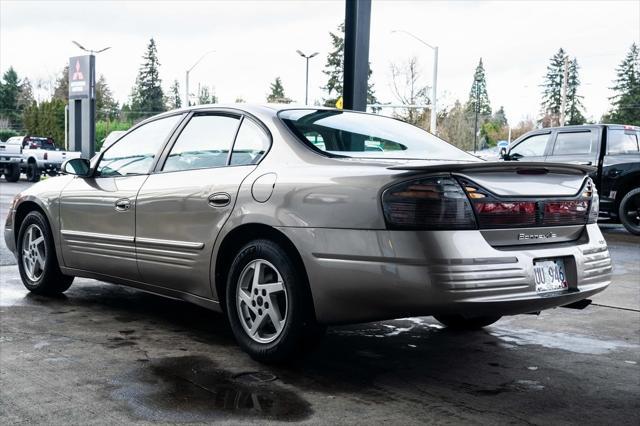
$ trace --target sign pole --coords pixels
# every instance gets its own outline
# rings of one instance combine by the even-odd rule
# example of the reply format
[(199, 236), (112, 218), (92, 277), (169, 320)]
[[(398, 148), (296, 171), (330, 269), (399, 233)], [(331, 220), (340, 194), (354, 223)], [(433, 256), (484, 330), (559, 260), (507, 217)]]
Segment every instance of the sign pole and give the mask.
[(96, 81), (95, 74), (95, 55), (85, 55), (70, 58), (69, 68), (69, 148), (73, 151), (81, 151), (81, 157), (89, 159), (95, 154), (95, 85)]

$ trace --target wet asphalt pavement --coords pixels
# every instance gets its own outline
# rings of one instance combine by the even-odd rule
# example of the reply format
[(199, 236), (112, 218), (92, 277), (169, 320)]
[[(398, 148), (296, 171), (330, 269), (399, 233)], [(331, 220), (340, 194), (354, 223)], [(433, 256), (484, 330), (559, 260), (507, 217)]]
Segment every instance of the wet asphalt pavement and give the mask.
[[(240, 423), (297, 422), (312, 424), (380, 423), (401, 424), (564, 424), (640, 424), (640, 237), (631, 236), (618, 226), (604, 225), (603, 229), (614, 261), (614, 281), (586, 310), (557, 309), (534, 315), (507, 317), (481, 332), (459, 333), (444, 330), (432, 317), (414, 318), (332, 328), (310, 356), (282, 367), (265, 366), (251, 360), (236, 345), (222, 315), (191, 305), (88, 279), (77, 279), (63, 297), (47, 298), (28, 294), (20, 281), (14, 259), (1, 241), (0, 246), (0, 414), (1, 423), (94, 424), (216, 422)], [(11, 197), (29, 184), (0, 182), (0, 219), (3, 223)]]

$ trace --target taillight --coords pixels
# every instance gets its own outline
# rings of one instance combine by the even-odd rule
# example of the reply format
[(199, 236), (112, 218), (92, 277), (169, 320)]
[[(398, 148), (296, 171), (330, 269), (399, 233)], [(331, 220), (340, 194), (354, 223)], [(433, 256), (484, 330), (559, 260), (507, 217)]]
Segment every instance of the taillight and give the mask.
[(588, 223), (594, 223), (597, 219), (597, 215), (599, 207), (599, 200), (597, 192), (591, 179), (587, 179), (580, 194), (573, 198), (569, 199), (554, 198), (533, 200), (529, 199), (505, 199), (489, 192), (472, 182), (465, 179), (460, 179), (464, 189), (472, 202), (473, 208), (476, 212), (479, 229), (496, 228), (510, 228), (527, 226), (531, 227), (540, 226), (557, 226), (578, 225)]
[(536, 203), (530, 201), (508, 202), (478, 201), (474, 203), (479, 222), (486, 226), (502, 226), (506, 225), (513, 226), (532, 226), (536, 224)]
[(427, 177), (399, 183), (389, 188), (382, 194), (382, 204), (385, 217), (388, 227), (392, 229), (433, 230), (444, 230), (477, 229), (474, 214), (468, 198), (456, 180), (450, 177)]
[(589, 197), (591, 201), (587, 224), (596, 223), (598, 218), (599, 212), (599, 197), (597, 189), (593, 183), (591, 179), (589, 179), (585, 192), (583, 192), (583, 197)]

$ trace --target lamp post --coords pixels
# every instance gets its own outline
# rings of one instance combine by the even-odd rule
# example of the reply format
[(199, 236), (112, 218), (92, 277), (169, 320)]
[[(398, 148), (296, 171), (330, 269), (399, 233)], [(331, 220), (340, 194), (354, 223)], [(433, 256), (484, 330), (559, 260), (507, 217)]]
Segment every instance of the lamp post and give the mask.
[(319, 52), (313, 52), (315, 53), (309, 55), (305, 55), (301, 50), (296, 50), (297, 53), (301, 56), (306, 59), (306, 73), (305, 94), (305, 105), (308, 105), (308, 92), (309, 72), (309, 60), (319, 54), (317, 53)]
[(438, 61), (438, 53), (439, 49), (438, 46), (433, 46), (427, 43), (423, 40), (411, 33), (407, 31), (403, 30), (393, 30), (392, 33), (403, 33), (413, 38), (422, 44), (432, 49), (434, 54), (433, 61), (433, 71), (432, 98), (432, 107), (430, 125), (430, 130), (432, 134), (436, 135), (437, 125), (437, 104), (436, 100), (437, 94), (437, 83)]
[(211, 50), (206, 52), (187, 70), (186, 69), (185, 84), (185, 107), (189, 107), (189, 76), (191, 71), (208, 55), (215, 52), (215, 50)]
[(474, 79), (475, 88), (476, 93), (474, 109), (475, 111), (474, 134), (474, 153), (476, 153), (477, 147), (478, 122), (478, 115), (480, 111), (480, 98), (479, 100), (480, 94), (480, 80)]

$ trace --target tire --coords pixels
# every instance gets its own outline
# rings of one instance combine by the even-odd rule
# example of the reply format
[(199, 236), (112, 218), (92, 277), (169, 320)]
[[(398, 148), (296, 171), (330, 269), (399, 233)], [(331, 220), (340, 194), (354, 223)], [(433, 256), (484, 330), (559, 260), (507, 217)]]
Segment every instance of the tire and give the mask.
[(4, 177), (7, 182), (17, 182), (20, 178), (20, 169), (19, 165), (15, 164), (10, 164), (5, 167), (4, 172)]
[(629, 232), (635, 235), (640, 235), (640, 188), (635, 188), (628, 192), (621, 200), (618, 212), (620, 221)]
[(39, 181), (41, 176), (41, 172), (38, 168), (37, 164), (35, 163), (29, 163), (27, 167), (27, 173), (26, 171), (27, 179), (30, 182), (37, 182)]
[(487, 316), (468, 318), (461, 315), (438, 315), (433, 317), (447, 327), (456, 330), (477, 330), (490, 325), (498, 321), (502, 316)]
[[(306, 275), (283, 248), (269, 240), (254, 240), (240, 249), (231, 265), (226, 285), (226, 313), (233, 333), (240, 347), (254, 359), (261, 362), (281, 362), (304, 350), (312, 347), (307, 337), (320, 339), (325, 327), (316, 325)], [(257, 283), (254, 279), (256, 269), (260, 271)]]
[(43, 214), (37, 211), (31, 211), (25, 218), (21, 224), (17, 243), (18, 263), (20, 275), (24, 285), (30, 292), (45, 295), (54, 295), (62, 293), (68, 289), (72, 283), (74, 277), (65, 275), (60, 271), (51, 230), (47, 221)]

